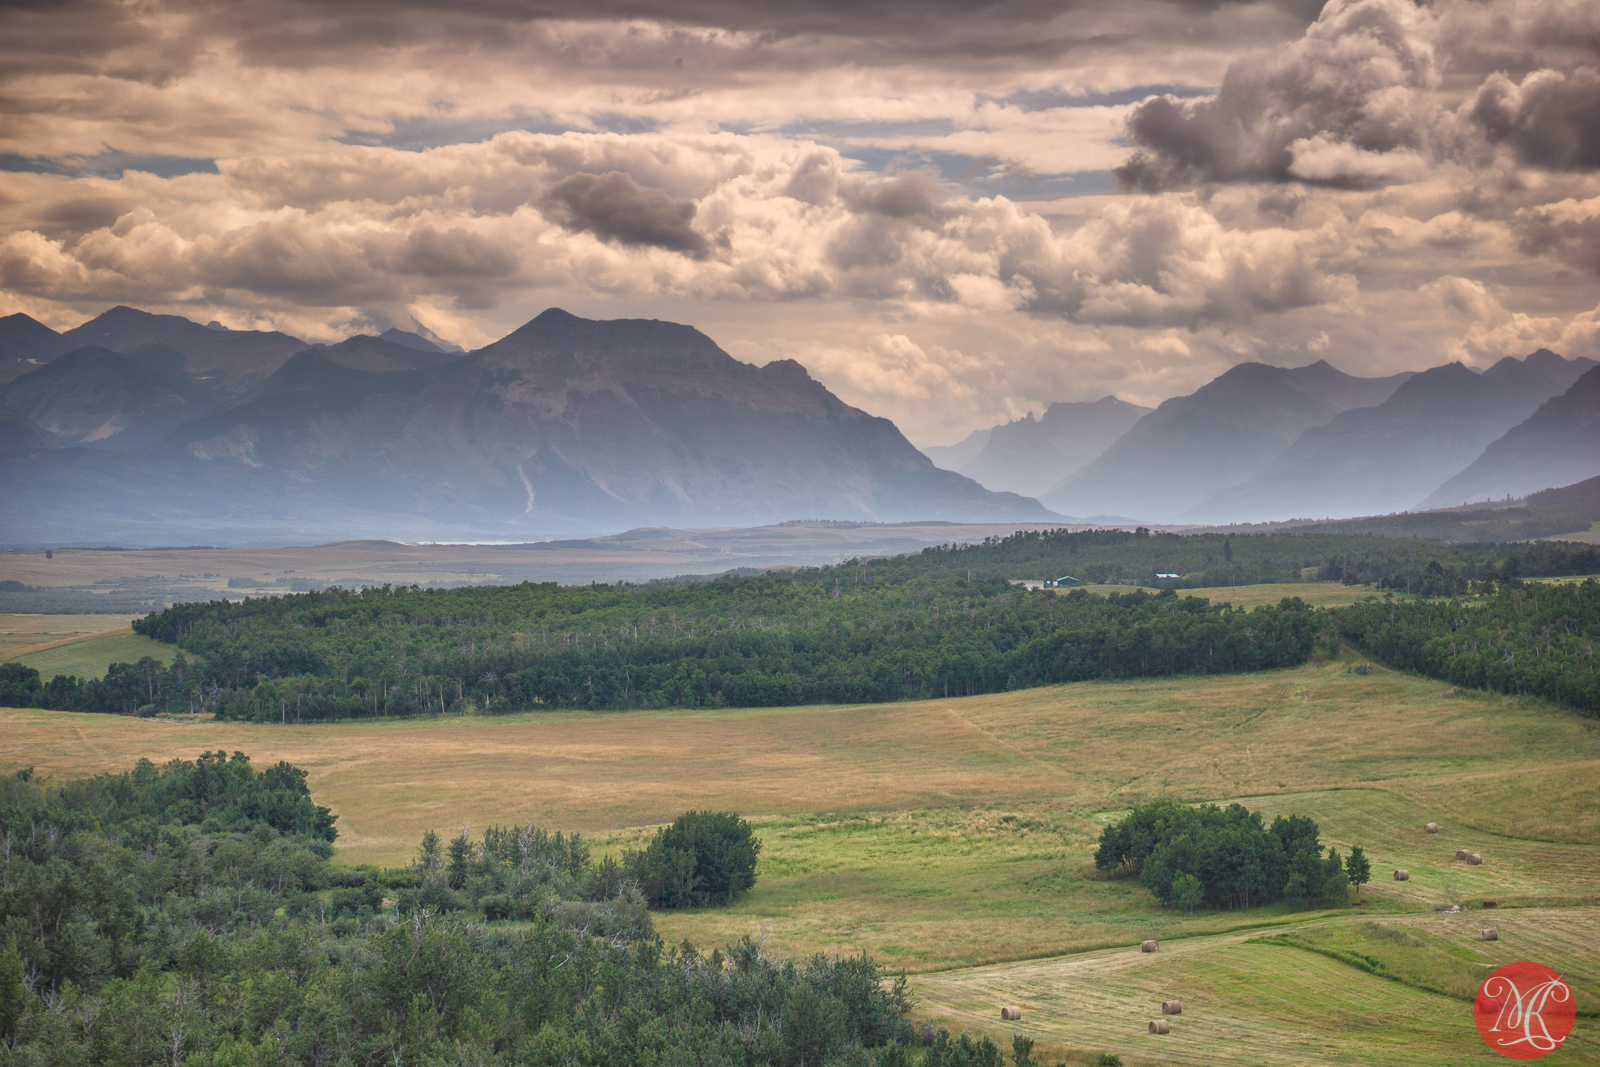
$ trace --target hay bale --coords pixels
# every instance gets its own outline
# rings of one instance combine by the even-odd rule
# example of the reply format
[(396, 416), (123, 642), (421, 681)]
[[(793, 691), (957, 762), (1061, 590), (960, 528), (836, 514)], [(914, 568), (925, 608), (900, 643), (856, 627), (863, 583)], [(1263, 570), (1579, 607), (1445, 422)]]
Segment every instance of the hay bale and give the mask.
[(1019, 1021), (1022, 1017), (1022, 1009), (1018, 1006), (1005, 1006), (1001, 1008), (1001, 1019), (1007, 1021)]
[(1170, 1025), (1166, 1019), (1150, 1020), (1147, 1031), (1151, 1034), (1166, 1034), (1170, 1032)]
[(1182, 1013), (1182, 1006), (1180, 1001), (1174, 1000), (1162, 1002), (1162, 1015), (1178, 1015)]
[(1424, 829), (1425, 833), (1432, 834), (1437, 834), (1440, 830), (1439, 824), (1434, 822), (1430, 822), (1425, 825)]
[(1407, 870), (1401, 869), (1395, 869), (1393, 873), (1393, 881), (1409, 881), (1409, 874)]
[(1469, 854), (1467, 850), (1463, 849), (1458, 849), (1455, 855), (1455, 859), (1458, 861), (1465, 861)]
[(1498, 933), (1496, 928), (1485, 928), (1482, 932), (1482, 939), (1485, 941), (1498, 941)]
[(1148, 953), (1154, 953), (1159, 951), (1159, 945), (1157, 940), (1144, 940), (1141, 945), (1141, 952)]
[(1466, 862), (1470, 865), (1481, 865), (1483, 862), (1481, 855), (1477, 853), (1468, 853), (1466, 857)]

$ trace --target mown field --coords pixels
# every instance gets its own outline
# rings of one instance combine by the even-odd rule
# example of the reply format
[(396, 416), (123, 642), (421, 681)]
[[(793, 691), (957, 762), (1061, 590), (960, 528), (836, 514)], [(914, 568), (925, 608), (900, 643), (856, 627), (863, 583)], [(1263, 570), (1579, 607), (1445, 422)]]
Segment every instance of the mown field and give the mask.
[[(1475, 1035), (1465, 995), (1488, 964), (1534, 958), (1562, 968), (1579, 992), (1580, 1011), (1600, 1014), (1600, 722), (1532, 700), (1478, 693), (1446, 694), (1442, 684), (1386, 670), (1352, 675), (1346, 661), (1250, 675), (1083, 684), (981, 697), (850, 707), (470, 717), (304, 727), (151, 720), (23, 710), (0, 711), (0, 771), (26, 766), (59, 778), (220, 748), (305, 766), (316, 798), (340, 813), (340, 858), (391, 865), (408, 862), (423, 831), (529, 820), (594, 835), (601, 850), (618, 851), (688, 807), (735, 809), (756, 820), (764, 843), (759, 885), (732, 908), (657, 915), (662, 936), (714, 945), (748, 934), (785, 953), (863, 950), (912, 974), (921, 1017), (1010, 1039), (997, 1007), (1019, 1002), (1025, 1031), (1052, 1057), (1090, 1063), (1103, 1050), (1134, 1063), (1454, 1063), (1493, 1056)], [(1280, 905), (1244, 912), (1164, 912), (1137, 883), (1101, 878), (1090, 858), (1099, 829), (1135, 802), (1162, 795), (1313, 816), (1340, 851), (1362, 844), (1378, 877), (1353, 908), (1291, 914)], [(1162, 999), (1178, 996), (1186, 1008), (1164, 1038), (1142, 1032)], [(1594, 1014), (1586, 1014), (1563, 1060), (1595, 1062)], [(1462, 846), (1485, 856), (1480, 868), (1452, 860)], [(1164, 951), (1145, 957), (1137, 943), (1158, 936)], [(1501, 929), (1500, 942), (1473, 940), (1490, 923)], [(1394, 866), (1410, 869), (1409, 883), (1387, 880)], [(1420, 832), (1429, 819), (1444, 824), (1439, 836)]]
[[(85, 678), (104, 676), (113, 662), (132, 663), (147, 655), (164, 664), (171, 664), (177, 650), (172, 646), (137, 634), (123, 626), (103, 632), (34, 646), (5, 657), (38, 670), (42, 678), (47, 680), (57, 675), (72, 675)], [(115, 618), (102, 616), (77, 616), (77, 618)]]
[(29, 651), (41, 649), (45, 646), (77, 641), (89, 635), (127, 627), (136, 616), (89, 614), (0, 614), (0, 660), (9, 659)]

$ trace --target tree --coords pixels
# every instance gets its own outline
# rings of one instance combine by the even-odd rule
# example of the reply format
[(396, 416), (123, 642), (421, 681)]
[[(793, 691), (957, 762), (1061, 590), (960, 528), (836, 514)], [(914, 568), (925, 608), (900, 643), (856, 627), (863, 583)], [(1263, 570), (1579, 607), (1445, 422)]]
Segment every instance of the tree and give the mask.
[(468, 863), (471, 856), (472, 846), (465, 827), (449, 844), (447, 851), (449, 859), (447, 867), (448, 883), (451, 889), (458, 890), (464, 886), (468, 871)]
[(1327, 857), (1323, 864), (1323, 873), (1321, 897), (1326, 904), (1344, 905), (1348, 903), (1349, 889), (1348, 875), (1337, 851), (1330, 846)]
[(438, 870), (441, 862), (441, 851), (440, 840), (436, 832), (430, 829), (422, 837), (416, 866), (424, 876), (432, 874)]
[(1186, 909), (1191, 916), (1194, 909), (1204, 903), (1205, 895), (1204, 886), (1196, 876), (1185, 873), (1175, 879), (1172, 886), (1172, 898), (1174, 906)]
[(660, 830), (644, 851), (629, 853), (624, 859), (649, 904), (675, 908), (728, 903), (753, 886), (761, 842), (755, 838), (750, 824), (733, 813), (692, 810), (679, 816), (669, 827)]
[(1012, 1045), (1014, 1067), (1039, 1067), (1039, 1062), (1033, 1055), (1035, 1040), (1018, 1033), (1013, 1036)]
[(1233, 553), (1231, 545), (1231, 538), (1225, 536), (1224, 543), (1224, 559), (1231, 562), (1233, 558)]
[(1371, 869), (1370, 862), (1359, 845), (1352, 847), (1345, 864), (1346, 874), (1350, 884), (1354, 887), (1358, 898), (1360, 893), (1360, 887), (1370, 881)]
[(17, 1033), (29, 995), (23, 983), (24, 975), (24, 964), (14, 942), (9, 942), (0, 954), (0, 1045), (8, 1043)]

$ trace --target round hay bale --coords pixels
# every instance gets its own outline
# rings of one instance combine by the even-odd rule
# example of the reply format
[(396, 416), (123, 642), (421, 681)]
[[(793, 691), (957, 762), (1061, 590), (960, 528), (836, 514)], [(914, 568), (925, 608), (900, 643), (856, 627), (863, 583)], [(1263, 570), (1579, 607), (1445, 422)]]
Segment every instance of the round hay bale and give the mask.
[(1470, 865), (1481, 865), (1483, 862), (1481, 855), (1477, 853), (1469, 853), (1466, 857), (1466, 862)]
[(1498, 933), (1496, 928), (1485, 928), (1482, 932), (1482, 939), (1485, 941), (1498, 941)]
[(1458, 849), (1455, 855), (1455, 859), (1458, 861), (1465, 861), (1469, 854), (1467, 850), (1463, 849)]
[(1180, 1001), (1174, 1000), (1162, 1002), (1162, 1015), (1178, 1015), (1182, 1013), (1182, 1006)]
[(1402, 869), (1395, 869), (1393, 873), (1393, 881), (1409, 881), (1409, 871)]
[(1018, 1006), (1005, 1006), (1001, 1008), (1001, 1019), (1007, 1021), (1019, 1021), (1022, 1017), (1022, 1009)]
[(1159, 951), (1159, 945), (1157, 940), (1144, 940), (1141, 945), (1141, 952), (1148, 953), (1154, 953)]
[(1425, 833), (1432, 834), (1437, 834), (1440, 830), (1439, 824), (1434, 822), (1430, 822), (1425, 825), (1424, 829)]
[(1170, 1025), (1166, 1019), (1150, 1020), (1147, 1031), (1151, 1034), (1166, 1034), (1170, 1032)]

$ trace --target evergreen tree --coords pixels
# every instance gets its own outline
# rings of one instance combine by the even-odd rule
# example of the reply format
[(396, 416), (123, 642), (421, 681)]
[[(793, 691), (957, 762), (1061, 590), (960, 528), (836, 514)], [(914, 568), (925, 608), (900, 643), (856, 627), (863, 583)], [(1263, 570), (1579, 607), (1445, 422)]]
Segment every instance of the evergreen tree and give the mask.
[(1371, 869), (1370, 862), (1359, 845), (1353, 846), (1345, 865), (1346, 872), (1349, 882), (1354, 887), (1358, 898), (1360, 893), (1360, 887), (1370, 881)]
[(453, 890), (460, 890), (465, 884), (472, 851), (472, 845), (467, 833), (467, 829), (463, 827), (462, 831), (450, 841), (448, 848), (447, 879), (449, 887)]

